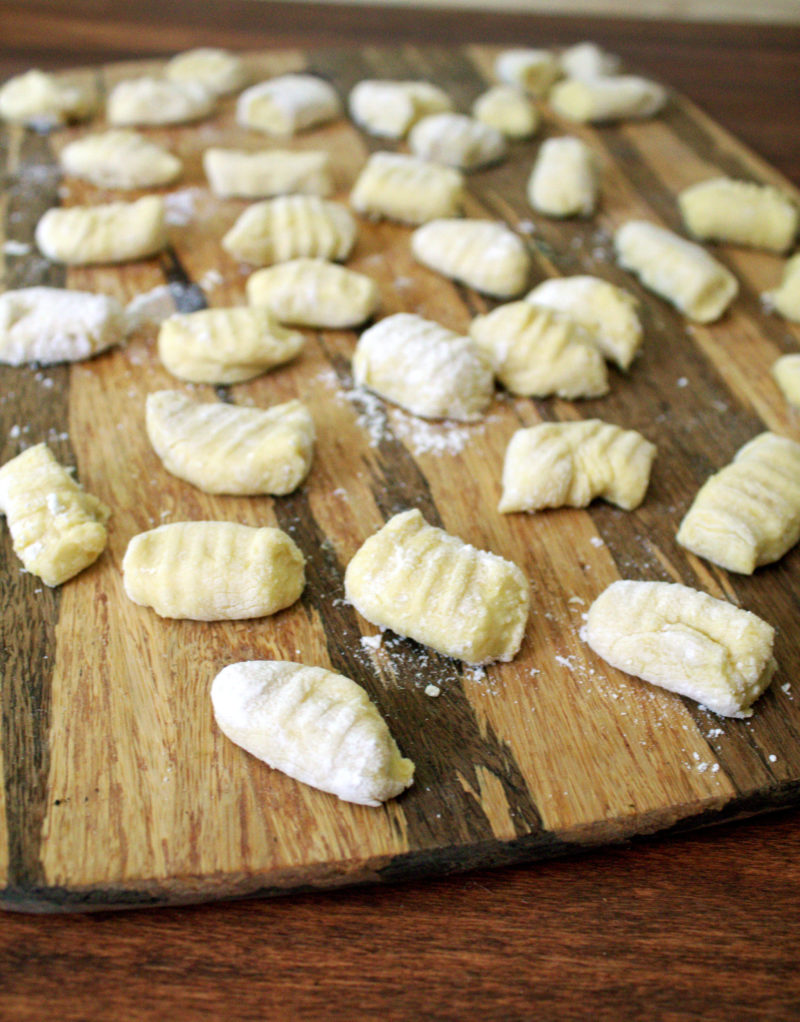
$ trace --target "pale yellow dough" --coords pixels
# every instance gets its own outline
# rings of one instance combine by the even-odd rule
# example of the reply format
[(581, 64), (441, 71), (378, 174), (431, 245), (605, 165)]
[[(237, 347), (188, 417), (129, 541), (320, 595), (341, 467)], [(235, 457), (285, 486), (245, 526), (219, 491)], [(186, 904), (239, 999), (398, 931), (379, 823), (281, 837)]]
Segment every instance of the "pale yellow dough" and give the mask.
[(450, 112), (427, 115), (417, 122), (410, 131), (408, 141), (412, 153), (418, 158), (464, 170), (473, 170), (499, 161), (506, 155), (507, 147), (505, 137), (498, 129), (466, 115)]
[(318, 328), (343, 329), (361, 324), (373, 314), (379, 302), (378, 286), (371, 278), (333, 263), (318, 259), (295, 259), (256, 271), (248, 280), (246, 287), (248, 300), (251, 305), (267, 307), (280, 322)]
[(659, 112), (666, 103), (667, 91), (660, 85), (647, 79), (632, 75), (613, 75), (590, 78), (569, 78), (557, 83), (550, 92), (548, 99), (554, 111), (570, 121), (600, 123), (617, 120), (650, 118)]
[(396, 139), (403, 138), (414, 123), (426, 115), (452, 110), (452, 101), (442, 89), (426, 81), (401, 81), (366, 79), (356, 84), (349, 95), (348, 104), (351, 117), (362, 129), (375, 136)]
[(378, 152), (372, 154), (359, 175), (350, 196), (351, 205), (358, 212), (374, 218), (384, 217), (404, 223), (421, 224), (436, 218), (455, 216), (461, 208), (465, 192), (463, 176), (459, 170), (426, 161), (403, 153)]
[(330, 195), (333, 189), (329, 154), (323, 151), (264, 150), (255, 152), (220, 148), (208, 148), (203, 154), (203, 167), (211, 188), (216, 196), (254, 199), (272, 197), (284, 194), (300, 194), (324, 197)]
[(692, 235), (701, 240), (719, 241), (759, 248), (781, 253), (790, 248), (797, 234), (800, 209), (790, 198), (775, 187), (722, 177), (700, 182), (681, 191), (678, 195), (678, 203), (685, 226)]
[(800, 408), (800, 354), (795, 353), (783, 356), (777, 359), (772, 367), (772, 374), (787, 402), (796, 408)]
[(50, 260), (71, 265), (112, 264), (137, 260), (154, 255), (166, 246), (167, 240), (163, 200), (156, 196), (146, 196), (133, 202), (116, 202), (91, 206), (54, 207), (48, 210), (38, 222), (35, 233), (36, 242), (41, 252)]
[(521, 644), (528, 615), (529, 599), (527, 580), (517, 565), (489, 552), (481, 551), (440, 529), (427, 524), (419, 510), (415, 509), (397, 514), (362, 545), (348, 565), (345, 576), (345, 596), (368, 621), (414, 639), (442, 653), (470, 664), (485, 664), (496, 660), (509, 661), (515, 656)]
[(472, 105), (472, 114), (477, 120), (499, 131), (509, 139), (527, 139), (534, 135), (539, 125), (540, 117), (535, 104), (524, 91), (512, 85), (498, 85), (492, 87), (478, 97)]
[(148, 126), (190, 123), (212, 114), (216, 100), (215, 94), (197, 81), (177, 81), (146, 76), (120, 82), (112, 89), (107, 101), (107, 120), (111, 126)]
[(567, 48), (560, 53), (559, 62), (564, 75), (569, 78), (586, 79), (590, 80), (614, 75), (619, 71), (620, 61), (618, 56), (608, 53), (593, 42), (586, 41)]
[(495, 63), (495, 73), (501, 82), (520, 88), (531, 95), (539, 97), (546, 95), (551, 86), (561, 74), (561, 68), (557, 56), (549, 50), (537, 48), (513, 48), (500, 52)]
[(527, 192), (530, 203), (536, 211), (552, 217), (589, 216), (595, 211), (598, 195), (598, 170), (595, 157), (588, 145), (578, 138), (566, 136), (548, 139), (541, 145), (527, 185)]
[(149, 140), (136, 131), (120, 128), (97, 134), (91, 134), (70, 143), (60, 152), (60, 163), (67, 174), (85, 179), (100, 187), (107, 188), (132, 189), (163, 186), (174, 181), (182, 172), (182, 161), (161, 146)]
[(484, 220), (446, 218), (431, 221), (415, 230), (411, 238), (412, 252), (418, 261), (438, 272), (494, 297), (507, 298), (517, 295), (525, 288), (530, 270), (530, 259), (523, 241), (512, 231), (503, 224)]
[(34, 69), (9, 79), (0, 88), (0, 119), (15, 123), (21, 123), (44, 129), (60, 126), (71, 121), (83, 120), (91, 115), (96, 105), (96, 97), (92, 88), (84, 84), (63, 79), (41, 70)]
[(236, 108), (236, 121), (241, 126), (276, 136), (286, 137), (325, 123), (341, 115), (341, 104), (336, 90), (322, 78), (310, 74), (290, 73), (251, 86), (239, 96)]
[(168, 78), (174, 81), (197, 81), (216, 96), (226, 95), (237, 91), (246, 85), (250, 74), (240, 56), (223, 49), (211, 47), (200, 47), (176, 55), (167, 62), (165, 73)]
[(765, 293), (763, 297), (768, 305), (778, 311), (784, 318), (796, 322), (800, 322), (800, 251), (785, 262), (781, 281), (777, 289)]

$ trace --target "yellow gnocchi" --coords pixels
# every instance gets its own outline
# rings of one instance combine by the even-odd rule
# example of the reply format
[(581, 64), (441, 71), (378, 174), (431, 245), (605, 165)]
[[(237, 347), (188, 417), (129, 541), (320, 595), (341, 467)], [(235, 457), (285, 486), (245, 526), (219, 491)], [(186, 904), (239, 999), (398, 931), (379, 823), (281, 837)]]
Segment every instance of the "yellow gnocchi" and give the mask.
[(332, 194), (333, 188), (329, 155), (323, 151), (266, 150), (253, 152), (212, 147), (203, 152), (203, 168), (212, 190), (216, 196), (254, 199), (289, 194), (314, 195), (324, 197)]
[(402, 81), (367, 79), (356, 84), (350, 93), (348, 101), (350, 115), (356, 124), (371, 135), (394, 139), (403, 138), (414, 124), (424, 116), (452, 110), (452, 102), (443, 90), (428, 81)]
[(73, 121), (82, 120), (92, 115), (96, 104), (96, 97), (93, 89), (79, 82), (66, 80), (36, 68), (10, 79), (0, 87), (0, 119), (46, 129)]
[(412, 252), (417, 260), (432, 269), (487, 294), (500, 298), (514, 297), (524, 289), (530, 272), (530, 260), (525, 245), (519, 237), (503, 224), (490, 221), (454, 218), (433, 220), (416, 229), (411, 238)]
[(598, 195), (598, 170), (594, 155), (589, 147), (581, 139), (567, 136), (547, 139), (540, 148), (527, 185), (527, 194), (533, 208), (544, 215), (554, 217), (589, 216), (595, 211)]
[(168, 79), (181, 82), (186, 81), (198, 82), (217, 97), (235, 92), (244, 87), (249, 77), (247, 69), (241, 57), (224, 49), (213, 47), (199, 47), (176, 55), (167, 62), (164, 73)]
[(60, 163), (66, 173), (87, 180), (100, 187), (107, 188), (132, 189), (163, 186), (172, 182), (182, 173), (182, 161), (163, 147), (147, 139), (139, 133), (128, 129), (113, 129), (103, 133), (87, 135), (68, 144), (60, 153)]
[(296, 195), (285, 195), (251, 205), (243, 212), (222, 240), (223, 248), (240, 261), (262, 266), (300, 257), (316, 257), (337, 260), (346, 259), (356, 242), (357, 229), (353, 217), (344, 206), (316, 196)]
[(558, 115), (572, 121), (598, 123), (628, 119), (644, 119), (652, 117), (662, 109), (667, 100), (667, 92), (659, 83), (634, 75), (614, 75), (589, 78), (567, 78), (554, 86), (548, 97), (551, 106)]
[(236, 120), (240, 126), (276, 136), (291, 136), (298, 132), (323, 124), (341, 115), (341, 104), (336, 90), (322, 78), (310, 74), (288, 73), (251, 86), (240, 94), (236, 107)]
[(485, 123), (463, 114), (445, 112), (426, 116), (418, 121), (411, 130), (408, 137), (409, 146), (413, 154), (419, 158), (464, 170), (474, 170), (499, 161), (506, 155), (507, 145), (503, 133)]
[(110, 264), (133, 261), (151, 256), (166, 248), (167, 238), (163, 200), (156, 196), (146, 196), (133, 202), (115, 202), (90, 206), (55, 207), (48, 210), (40, 219), (35, 229), (35, 240), (41, 252), (50, 260), (71, 265)]
[(281, 322), (318, 328), (339, 329), (353, 327), (367, 320), (376, 309), (379, 301), (378, 287), (371, 278), (333, 263), (318, 259), (295, 259), (262, 269), (251, 275), (246, 284), (248, 300), (252, 306), (265, 306)]
[(189, 123), (209, 116), (214, 109), (216, 98), (213, 93), (198, 81), (179, 81), (145, 76), (119, 82), (111, 91), (107, 99), (106, 114), (109, 124), (116, 127), (137, 126), (148, 126)]
[(719, 241), (760, 248), (779, 253), (790, 248), (797, 234), (800, 210), (792, 200), (776, 187), (720, 177), (694, 184), (678, 193), (678, 204), (686, 229), (697, 239)]
[(458, 169), (443, 166), (402, 153), (378, 152), (372, 154), (359, 175), (350, 196), (351, 205), (358, 212), (374, 218), (386, 218), (410, 224), (421, 224), (433, 219), (451, 217), (458, 213), (463, 203), (465, 193), (463, 176)]

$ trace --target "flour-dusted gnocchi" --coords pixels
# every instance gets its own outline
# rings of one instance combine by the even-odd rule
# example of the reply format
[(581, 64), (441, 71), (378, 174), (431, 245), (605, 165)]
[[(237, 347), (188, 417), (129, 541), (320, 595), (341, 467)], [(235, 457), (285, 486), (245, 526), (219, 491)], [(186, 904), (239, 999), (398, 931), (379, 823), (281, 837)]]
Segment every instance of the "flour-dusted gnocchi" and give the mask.
[(599, 349), (574, 319), (522, 300), (500, 306), (488, 314), (474, 318), (469, 334), (490, 359), (496, 377), (509, 392), (523, 396), (544, 397), (555, 394), (563, 398), (596, 397), (608, 392), (608, 383), (606, 367)]
[(774, 309), (786, 319), (796, 322), (800, 322), (800, 252), (788, 259), (784, 266), (781, 281), (777, 288), (764, 294), (763, 298), (767, 307)]
[(357, 83), (350, 93), (348, 101), (350, 115), (357, 125), (374, 136), (396, 139), (403, 138), (414, 124), (424, 116), (452, 110), (452, 102), (448, 95), (439, 87), (427, 81), (402, 81), (367, 79)]
[(6, 516), (15, 551), (27, 571), (38, 576), (47, 586), (57, 586), (79, 573), (99, 557), (106, 545), (106, 522), (111, 512), (99, 499), (84, 491), (63, 466), (59, 464), (45, 443), (39, 443), (4, 464), (0, 470), (0, 512)]
[(302, 553), (290, 537), (280, 529), (269, 527), (256, 528), (232, 522), (212, 521), (172, 522), (134, 536), (129, 542), (122, 564), (125, 594), (135, 603), (152, 608), (160, 617), (206, 621), (247, 619), (271, 615), (289, 606), (299, 598), (305, 583), (304, 560)]
[(167, 62), (165, 69), (166, 76), (173, 81), (191, 81), (198, 82), (216, 96), (226, 95), (240, 90), (247, 83), (249, 76), (246, 66), (239, 56), (223, 49), (211, 47), (200, 47), (176, 55)]
[(265, 494), (284, 495), (296, 489), (307, 476), (311, 464), (314, 436), (313, 420), (306, 406), (297, 399), (266, 409), (196, 401), (177, 390), (162, 390), (149, 394), (146, 403), (146, 430), (152, 446), (169, 472), (208, 493), (243, 495)]
[(594, 79), (615, 75), (619, 71), (620, 61), (618, 56), (608, 53), (596, 44), (588, 41), (570, 46), (561, 52), (559, 56), (560, 67), (566, 77), (580, 79)]
[(411, 248), (416, 259), (432, 269), (487, 294), (500, 298), (514, 297), (525, 288), (530, 272), (530, 259), (523, 241), (502, 223), (481, 220), (448, 218), (433, 220), (415, 230), (411, 238)]
[(315, 196), (297, 195), (285, 195), (252, 204), (243, 212), (222, 240), (223, 247), (234, 257), (245, 262), (262, 266), (300, 257), (317, 257), (325, 259), (339, 260), (347, 258), (356, 241), (357, 229), (354, 218), (343, 205)]
[(102, 188), (132, 189), (163, 186), (173, 182), (182, 173), (182, 161), (176, 156), (137, 132), (127, 129), (113, 129), (103, 133), (87, 135), (70, 143), (61, 151), (59, 159), (62, 167), (67, 174), (82, 178)]
[(595, 78), (569, 78), (557, 83), (551, 91), (548, 98), (550, 105), (558, 115), (572, 121), (598, 123), (629, 119), (644, 119), (652, 117), (662, 109), (667, 99), (667, 93), (663, 86), (650, 80), (634, 75), (615, 75)]
[(786, 400), (795, 408), (800, 408), (800, 354), (795, 353), (779, 357), (772, 366), (772, 374)]
[(92, 88), (85, 84), (60, 78), (49, 73), (34, 69), (10, 79), (0, 87), (0, 119), (46, 129), (59, 126), (72, 121), (82, 120), (92, 115), (96, 104), (96, 96)]
[(556, 55), (549, 50), (536, 48), (513, 48), (500, 52), (495, 63), (495, 72), (498, 79), (503, 83), (518, 87), (536, 97), (544, 96), (562, 72)]
[(50, 260), (71, 265), (110, 264), (132, 261), (152, 256), (164, 249), (167, 243), (167, 235), (163, 200), (156, 196), (145, 196), (133, 202), (115, 202), (90, 206), (55, 207), (48, 210), (38, 222), (35, 232), (35, 240), (41, 252)]
[(250, 199), (272, 197), (285, 194), (301, 194), (325, 197), (333, 192), (333, 184), (329, 154), (323, 151), (266, 150), (255, 152), (210, 147), (203, 154), (203, 167), (211, 188), (215, 195)]
[(345, 575), (345, 595), (359, 613), (373, 624), (387, 628), (422, 643), (446, 655), (475, 665), (511, 660), (518, 652), (524, 633), (529, 607), (528, 582), (518, 566), (492, 553), (479, 550), (443, 530), (429, 525), (417, 508), (396, 514), (360, 547), (348, 565)]
[(597, 203), (599, 178), (597, 163), (591, 148), (579, 138), (565, 136), (547, 139), (540, 147), (527, 186), (528, 199), (535, 210), (549, 217), (590, 216), (594, 211)]
[(46, 364), (77, 361), (89, 358), (123, 341), (126, 331), (126, 317), (121, 304), (112, 296), (41, 286), (6, 291), (0, 297), (0, 362), (11, 365), (20, 365), (31, 362)]
[(526, 300), (536, 305), (547, 307), (565, 314), (579, 323), (590, 336), (605, 358), (612, 361), (621, 369), (627, 370), (641, 347), (643, 334), (635, 298), (625, 290), (599, 278), (587, 275), (577, 275), (572, 277), (554, 278), (543, 281), (526, 295)]
[(359, 175), (350, 196), (351, 205), (358, 212), (374, 218), (384, 217), (404, 223), (421, 224), (436, 218), (454, 216), (459, 212), (463, 203), (465, 190), (463, 175), (457, 169), (436, 164), (402, 153), (378, 152), (372, 154)]
[(250, 276), (246, 285), (248, 300), (252, 306), (265, 306), (281, 322), (318, 328), (337, 329), (349, 328), (361, 324), (373, 314), (379, 303), (379, 292), (376, 283), (369, 277), (325, 260), (304, 258), (287, 261), (258, 271)]
[(684, 224), (689, 232), (698, 239), (719, 241), (760, 248), (779, 253), (785, 252), (792, 245), (797, 233), (800, 208), (785, 194), (775, 187), (723, 177), (719, 177), (690, 186), (679, 193), (677, 199)]
[(479, 96), (472, 105), (472, 113), (475, 119), (499, 131), (509, 139), (526, 139), (534, 135), (539, 125), (540, 118), (536, 105), (524, 91), (512, 85), (497, 85), (490, 88)]
[(636, 274), (645, 286), (671, 303), (689, 318), (699, 323), (710, 323), (721, 317), (738, 292), (738, 283), (734, 275), (703, 248), (658, 225), (643, 221), (628, 221), (617, 230), (614, 240), (617, 259), (622, 267)]
[(770, 684), (776, 667), (772, 654), (775, 629), (754, 614), (681, 584), (645, 581), (621, 580), (611, 584), (590, 606), (582, 636), (596, 653), (614, 667), (663, 688), (698, 701), (717, 714), (739, 718), (752, 716), (751, 706)]
[(208, 116), (212, 113), (216, 102), (214, 93), (197, 81), (176, 81), (148, 76), (120, 81), (111, 91), (107, 99), (106, 114), (109, 124), (120, 127), (133, 126), (147, 126), (190, 123)]
[(776, 561), (800, 539), (800, 443), (765, 431), (739, 449), (731, 463), (710, 477), (700, 489), (680, 525), (676, 540), (688, 550), (731, 571), (750, 574), (759, 566)]
[(417, 122), (409, 133), (408, 142), (412, 153), (419, 158), (464, 170), (473, 170), (499, 161), (506, 155), (507, 145), (504, 135), (496, 129), (467, 115), (449, 112), (426, 116)]
[(292, 778), (356, 804), (378, 806), (401, 793), (413, 783), (414, 764), (402, 756), (383, 718), (362, 687), (343, 675), (320, 668), (287, 661), (247, 661), (228, 665), (215, 677), (210, 691), (216, 723), (229, 739), (253, 755)]
[(598, 497), (627, 510), (635, 509), (642, 501), (648, 485), (656, 448), (639, 433), (595, 419), (577, 422), (545, 423), (516, 431), (507, 446), (502, 477), (503, 490), (498, 509), (502, 513), (562, 507), (585, 507)]
[(163, 365), (176, 377), (194, 383), (231, 384), (251, 379), (294, 358), (305, 344), (303, 335), (282, 326), (266, 308), (231, 307), (200, 310), (192, 313), (177, 313), (167, 318), (161, 325), (158, 337), (158, 352)]
[(310, 74), (288, 73), (254, 85), (244, 91), (238, 98), (236, 109), (236, 121), (241, 126), (275, 136), (287, 137), (302, 131), (328, 122), (340, 116), (342, 112), (341, 104), (336, 90), (324, 79)]
[(352, 364), (354, 382), (375, 392), (384, 398), (423, 418), (471, 421), (480, 418), (490, 402), (493, 391), (492, 374), (488, 358), (470, 338), (461, 336), (436, 323), (411, 313), (399, 313), (381, 320), (362, 334), (356, 347)]

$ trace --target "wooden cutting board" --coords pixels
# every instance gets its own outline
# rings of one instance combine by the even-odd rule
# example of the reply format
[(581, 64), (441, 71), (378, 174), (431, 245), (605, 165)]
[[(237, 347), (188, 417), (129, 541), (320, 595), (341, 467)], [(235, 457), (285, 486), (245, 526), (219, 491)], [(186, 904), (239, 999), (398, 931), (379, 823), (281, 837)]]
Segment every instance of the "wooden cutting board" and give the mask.
[[(367, 881), (386, 881), (562, 854), (668, 828), (705, 824), (798, 801), (800, 769), (797, 609), (800, 592), (800, 550), (747, 578), (728, 574), (685, 552), (674, 540), (678, 523), (701, 483), (764, 427), (800, 439), (800, 423), (783, 401), (768, 372), (776, 356), (798, 348), (798, 329), (764, 312), (759, 295), (780, 278), (780, 258), (726, 246), (714, 251), (740, 277), (741, 293), (725, 318), (708, 328), (692, 325), (613, 263), (610, 234), (623, 220), (641, 216), (680, 230), (675, 194), (685, 185), (717, 173), (792, 186), (677, 94), (656, 120), (592, 129), (561, 123), (545, 107), (543, 129), (534, 141), (514, 144), (507, 162), (469, 177), (468, 215), (504, 220), (526, 238), (535, 263), (530, 285), (549, 276), (589, 273), (623, 285), (639, 297), (646, 336), (643, 353), (627, 375), (611, 370), (611, 393), (599, 401), (517, 400), (499, 392), (484, 420), (474, 425), (423, 422), (353, 390), (349, 367), (355, 333), (309, 330), (305, 352), (293, 363), (245, 384), (217, 390), (225, 400), (264, 407), (296, 396), (310, 403), (318, 434), (312, 474), (296, 494), (278, 498), (210, 497), (167, 474), (147, 442), (142, 419), (148, 392), (180, 385), (159, 365), (154, 313), (242, 303), (248, 270), (226, 255), (218, 242), (245, 204), (211, 197), (199, 162), (206, 146), (275, 146), (234, 125), (233, 100), (223, 101), (218, 116), (193, 126), (147, 130), (185, 160), (185, 176), (167, 192), (171, 244), (164, 256), (118, 268), (65, 269), (42, 260), (32, 245), (34, 226), (46, 208), (119, 197), (58, 174), (58, 150), (87, 126), (45, 135), (3, 127), (5, 289), (42, 283), (102, 291), (139, 304), (146, 317), (125, 346), (73, 367), (2, 369), (2, 462), (42, 439), (113, 512), (107, 550), (92, 568), (54, 591), (23, 571), (2, 525), (2, 685), (0, 695), (0, 879), (5, 908), (43, 911), (186, 902)], [(472, 670), (367, 624), (343, 599), (343, 571), (358, 546), (396, 511), (412, 507), (464, 540), (517, 562), (531, 581), (532, 610), (522, 650), (512, 663)], [(231, 661), (285, 658), (339, 670), (364, 686), (385, 716), (403, 752), (417, 763), (415, 785), (379, 810), (351, 805), (286, 778), (227, 741), (215, 727), (208, 692), (213, 676)], [(778, 678), (747, 721), (725, 719), (605, 666), (578, 637), (583, 614), (599, 591), (618, 577), (680, 581), (753, 610), (777, 627)], [(211, 518), (283, 527), (307, 556), (307, 585), (300, 602), (270, 619), (228, 623), (168, 622), (125, 598), (120, 563), (131, 536), (163, 522)], [(596, 416), (640, 431), (659, 446), (646, 502), (630, 514), (598, 502), (589, 509), (502, 516), (496, 511), (505, 443), (520, 425)], [(306, 67), (329, 77), (344, 95), (364, 77), (423, 77), (443, 85), (464, 111), (491, 79), (492, 50), (475, 48), (248, 54), (255, 79)], [(491, 303), (417, 265), (410, 256), (408, 227), (364, 221), (350, 265), (380, 282), (383, 314), (412, 310), (460, 331)], [(602, 202), (593, 219), (557, 222), (532, 214), (524, 187), (540, 139), (564, 131), (588, 140), (602, 165)], [(292, 139), (289, 146), (330, 150), (343, 202), (374, 142), (342, 120)], [(158, 67), (149, 62), (91, 71), (100, 88)], [(213, 399), (214, 388), (196, 387), (197, 396)]]

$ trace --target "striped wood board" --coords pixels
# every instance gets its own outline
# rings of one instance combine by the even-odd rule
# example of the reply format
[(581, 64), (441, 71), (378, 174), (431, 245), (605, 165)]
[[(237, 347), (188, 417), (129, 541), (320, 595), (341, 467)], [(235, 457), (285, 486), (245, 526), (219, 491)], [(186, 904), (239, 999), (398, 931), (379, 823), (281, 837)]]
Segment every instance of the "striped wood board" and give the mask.
[[(4, 369), (0, 397), (2, 462), (43, 439), (113, 511), (107, 550), (93, 567), (55, 591), (21, 569), (2, 526), (2, 685), (0, 701), (0, 881), (6, 908), (49, 910), (184, 902), (372, 880), (391, 880), (474, 866), (535, 859), (678, 826), (696, 825), (796, 802), (800, 793), (800, 655), (794, 630), (800, 587), (800, 550), (749, 578), (730, 575), (684, 552), (675, 542), (676, 525), (700, 484), (764, 427), (798, 437), (800, 423), (788, 412), (768, 372), (775, 357), (798, 346), (798, 330), (763, 312), (758, 294), (778, 281), (778, 257), (721, 246), (716, 253), (740, 277), (742, 293), (722, 322), (694, 327), (612, 263), (610, 232), (628, 217), (645, 217), (678, 229), (675, 194), (684, 185), (716, 173), (787, 184), (679, 95), (662, 116), (649, 122), (588, 129), (558, 123), (548, 111), (538, 139), (513, 145), (510, 160), (469, 177), (468, 215), (503, 219), (526, 236), (534, 259), (532, 280), (587, 271), (630, 288), (641, 300), (647, 342), (628, 376), (612, 371), (611, 393), (603, 399), (579, 402), (497, 398), (482, 423), (427, 424), (353, 392), (349, 369), (354, 333), (309, 331), (306, 350), (295, 362), (249, 383), (217, 390), (225, 400), (264, 406), (297, 396), (311, 404), (318, 433), (314, 466), (306, 485), (284, 499), (213, 497), (167, 475), (145, 439), (142, 408), (148, 391), (178, 385), (157, 362), (154, 323), (144, 322), (126, 346), (74, 367)], [(113, 194), (59, 176), (57, 151), (86, 127), (44, 135), (3, 127), (5, 289), (41, 283), (163, 300), (180, 310), (243, 303), (247, 270), (223, 253), (218, 241), (245, 204), (210, 197), (199, 160), (209, 144), (271, 145), (234, 125), (232, 99), (215, 118), (192, 126), (148, 131), (184, 157), (186, 174), (169, 192), (171, 246), (163, 256), (120, 268), (70, 269), (48, 264), (29, 247), (37, 219), (51, 204), (105, 201)], [(379, 643), (361, 642), (377, 633), (343, 601), (342, 572), (358, 546), (394, 512), (418, 506), (429, 522), (518, 563), (531, 581), (532, 612), (522, 648), (515, 661), (477, 672), (387, 633)], [(344, 672), (368, 689), (416, 770), (414, 788), (380, 810), (346, 804), (271, 770), (223, 738), (214, 723), (207, 691), (221, 666), (250, 657), (294, 659)], [(601, 589), (619, 577), (682, 581), (757, 612), (776, 626), (779, 674), (749, 721), (725, 720), (605, 666), (578, 638), (582, 614)], [(221, 519), (286, 528), (307, 555), (307, 587), (299, 603), (270, 619), (231, 623), (167, 621), (125, 599), (120, 562), (130, 537), (157, 524), (183, 519)], [(630, 514), (598, 502), (589, 509), (505, 516), (496, 513), (504, 445), (518, 426), (594, 415), (641, 431), (660, 448), (646, 501)], [(329, 77), (344, 94), (363, 77), (426, 77), (440, 83), (464, 110), (490, 79), (491, 51), (474, 49), (250, 54), (255, 78), (307, 66)], [(462, 332), (488, 302), (413, 263), (407, 227), (364, 221), (350, 266), (379, 280), (384, 312), (415, 311)], [(602, 165), (602, 203), (592, 220), (557, 222), (534, 216), (525, 198), (526, 181), (540, 138), (567, 130), (589, 140)], [(343, 201), (374, 142), (343, 120), (291, 140), (290, 146), (330, 149)], [(154, 66), (129, 63), (91, 72), (101, 88)]]

